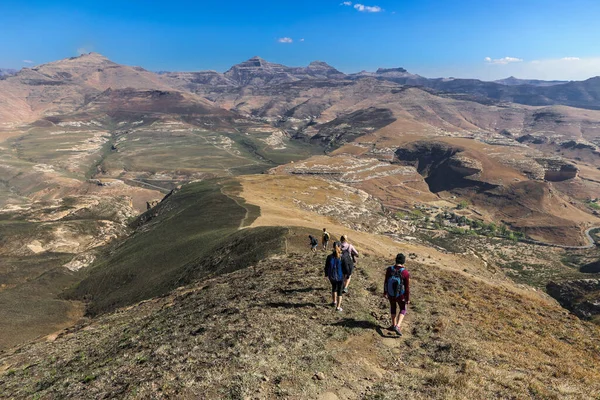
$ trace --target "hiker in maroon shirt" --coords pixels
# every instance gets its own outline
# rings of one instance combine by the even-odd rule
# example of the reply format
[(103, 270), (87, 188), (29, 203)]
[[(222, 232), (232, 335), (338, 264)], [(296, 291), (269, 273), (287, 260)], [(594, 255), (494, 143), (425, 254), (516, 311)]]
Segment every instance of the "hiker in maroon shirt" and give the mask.
[(388, 299), (390, 303), (390, 308), (392, 325), (389, 329), (395, 331), (398, 335), (402, 336), (400, 328), (407, 310), (407, 305), (410, 301), (410, 292), (409, 285), (410, 275), (404, 265), (406, 260), (405, 255), (400, 253), (396, 257), (396, 264), (387, 268), (384, 284), (384, 297)]

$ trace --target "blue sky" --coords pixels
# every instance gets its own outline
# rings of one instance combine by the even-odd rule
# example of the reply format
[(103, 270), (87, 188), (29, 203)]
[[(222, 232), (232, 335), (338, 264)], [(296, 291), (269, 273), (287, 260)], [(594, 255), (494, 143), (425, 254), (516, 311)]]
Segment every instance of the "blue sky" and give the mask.
[(0, 67), (16, 68), (39, 64), (91, 51), (98, 52), (119, 63), (142, 66), (151, 70), (223, 70), (257, 54), (270, 61), (294, 66), (305, 65), (314, 60), (322, 60), (345, 72), (402, 66), (412, 72), (431, 77), (448, 76), (495, 79), (512, 75), (525, 78), (558, 79), (583, 79), (600, 74), (600, 0), (455, 0), (370, 0), (350, 2), (322, 0), (284, 1), (141, 1), (137, 0), (105, 1), (26, 1), (0, 0)]

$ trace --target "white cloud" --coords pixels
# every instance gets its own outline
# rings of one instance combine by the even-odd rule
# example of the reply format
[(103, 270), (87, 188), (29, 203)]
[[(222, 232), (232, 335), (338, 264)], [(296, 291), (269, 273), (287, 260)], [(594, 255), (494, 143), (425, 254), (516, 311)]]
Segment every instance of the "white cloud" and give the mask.
[(303, 42), (306, 40), (303, 38), (302, 38), (298, 41)]
[(29, 64), (33, 64), (35, 62), (31, 60), (22, 60), (23, 63)]
[(361, 12), (377, 13), (383, 11), (381, 7), (377, 6), (367, 6), (358, 3), (354, 5), (354, 7), (355, 9)]
[(506, 57), (498, 59), (493, 59), (489, 57), (485, 57), (484, 61), (487, 63), (492, 64), (505, 65), (511, 63), (521, 62), (524, 60), (523, 59), (512, 57)]
[(345, 1), (343, 2), (339, 5), (348, 6), (352, 6), (353, 3), (350, 1)]
[(285, 44), (293, 43), (293, 39), (288, 37), (281, 37), (283, 38), (279, 38), (278, 41), (280, 43), (287, 43)]
[(522, 79), (561, 80), (585, 80), (600, 75), (600, 54), (596, 57), (581, 57), (577, 60), (572, 60), (578, 57), (568, 57), (549, 59), (539, 59), (530, 61), (512, 62), (502, 65), (492, 64), (492, 58), (487, 59), (483, 62), (475, 62), (452, 67), (439, 65), (434, 67), (416, 69), (411, 71), (427, 77), (440, 77), (473, 78), (491, 81), (512, 76)]
[[(600, 57), (581, 58), (577, 57), (565, 57), (553, 59), (540, 59), (529, 61), (504, 63), (500, 69), (498, 65), (493, 65), (495, 60), (486, 62), (482, 68), (472, 71), (471, 76), (478, 76), (488, 80), (500, 79), (509, 76), (514, 76), (523, 79), (562, 80), (583, 80), (600, 75)], [(469, 73), (465, 71), (460, 75)]]

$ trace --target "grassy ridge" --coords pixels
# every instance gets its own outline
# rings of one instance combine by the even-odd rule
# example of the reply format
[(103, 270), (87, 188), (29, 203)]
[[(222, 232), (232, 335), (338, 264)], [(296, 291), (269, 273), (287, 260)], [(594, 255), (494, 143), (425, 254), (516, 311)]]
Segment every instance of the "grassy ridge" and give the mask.
[(263, 258), (271, 251), (281, 249), (285, 228), (261, 228), (238, 231), (242, 222), (258, 216), (258, 211), (253, 209), (247, 210), (242, 203), (222, 193), (223, 186), (234, 192), (235, 182), (205, 181), (184, 186), (181, 190), (170, 196), (153, 209), (141, 215), (133, 224), (137, 231), (127, 240), (105, 251), (105, 255), (88, 270), (88, 276), (66, 294), (67, 298), (89, 300), (88, 314), (94, 315), (152, 297), (164, 294), (181, 285), (216, 273), (227, 272), (246, 266)]

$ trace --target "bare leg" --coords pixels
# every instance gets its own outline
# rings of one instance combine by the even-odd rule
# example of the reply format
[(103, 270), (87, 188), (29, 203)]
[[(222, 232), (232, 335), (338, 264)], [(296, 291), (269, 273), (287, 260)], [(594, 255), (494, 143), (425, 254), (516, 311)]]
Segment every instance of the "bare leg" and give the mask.
[(401, 313), (400, 313), (396, 316), (396, 320), (395, 325), (399, 327), (401, 326), (403, 320), (405, 315)]
[(344, 296), (339, 295), (341, 296), (338, 296), (337, 301), (337, 308), (341, 308), (342, 298)]
[(333, 291), (335, 292), (332, 292), (332, 303), (337, 304), (337, 292)]
[(351, 276), (348, 276), (345, 280), (344, 285), (344, 289), (348, 289), (346, 288), (348, 287), (351, 280)]

